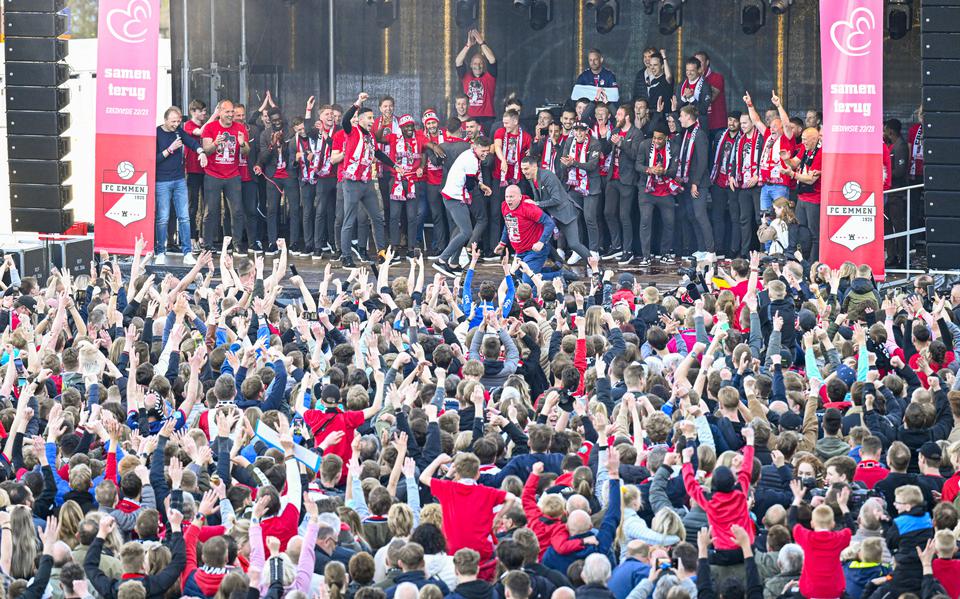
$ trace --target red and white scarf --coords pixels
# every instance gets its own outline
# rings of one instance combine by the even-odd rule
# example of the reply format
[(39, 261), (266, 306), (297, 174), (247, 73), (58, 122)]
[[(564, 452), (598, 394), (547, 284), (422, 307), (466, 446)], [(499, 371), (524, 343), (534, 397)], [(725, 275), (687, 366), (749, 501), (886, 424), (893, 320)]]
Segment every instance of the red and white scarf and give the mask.
[(677, 177), (680, 182), (687, 183), (689, 178), (690, 168), (694, 151), (696, 136), (699, 130), (699, 121), (695, 121), (694, 125), (685, 131), (681, 145), (677, 170)]
[[(620, 162), (621, 146), (614, 146), (612, 154), (612, 167), (611, 178), (614, 180), (620, 180)], [(619, 136), (622, 142), (629, 131), (629, 129), (624, 130), (618, 130), (616, 134)]]
[[(656, 144), (651, 142), (647, 162), (647, 167), (655, 167), (660, 166), (665, 168), (669, 165), (670, 147), (670, 142), (668, 139), (661, 148), (657, 148)], [(645, 191), (648, 193), (652, 193), (660, 186), (666, 185), (670, 193), (673, 195), (677, 194), (681, 188), (675, 179), (664, 174), (662, 175), (648, 175), (646, 180)]]
[[(574, 191), (584, 196), (588, 196), (590, 192), (589, 185), (589, 175), (585, 169), (573, 167), (569, 169), (567, 177), (567, 185)], [(587, 162), (587, 156), (590, 139), (589, 137), (582, 143), (578, 143), (575, 139), (571, 141), (569, 156), (573, 158), (576, 162), (583, 163)]]
[(420, 157), (419, 141), (415, 135), (409, 138), (402, 135), (395, 138), (392, 151), (397, 170), (401, 170), (406, 174), (402, 176), (397, 175), (393, 177), (390, 199), (397, 201), (405, 201), (416, 197), (415, 181), (417, 173), (413, 169)]
[(319, 171), (321, 158), (322, 142), (319, 138), (315, 139), (297, 135), (297, 152), (301, 154), (300, 169), (300, 180), (312, 184), (316, 183), (317, 177)]
[(924, 161), (924, 141), (923, 126), (921, 125), (917, 130), (911, 142), (911, 157), (909, 169), (909, 174), (911, 178), (917, 177), (922, 170)]
[(365, 182), (370, 181), (372, 177), (373, 166), (375, 150), (373, 136), (357, 126), (351, 131), (351, 135), (355, 132), (357, 137), (355, 145), (351, 154), (347, 159), (347, 164), (344, 170), (344, 178), (350, 180)]
[[(701, 76), (696, 81), (691, 83), (688, 79), (684, 79), (681, 89), (680, 100), (689, 104), (695, 103), (699, 100), (705, 77)], [(685, 92), (689, 90), (693, 92), (689, 99), (685, 96)]]
[(556, 156), (559, 150), (559, 145), (562, 145), (562, 141), (558, 144), (553, 142), (552, 138), (547, 137), (544, 142), (542, 154), (541, 156), (540, 167), (555, 173), (555, 162)]
[[(610, 140), (614, 128), (609, 123), (606, 123), (606, 132), (601, 134), (600, 123), (598, 122), (594, 124), (591, 130), (591, 134), (599, 140), (603, 139)], [(608, 175), (613, 163), (613, 155), (612, 151), (610, 155), (605, 155), (601, 153), (600, 158), (600, 166), (599, 171), (601, 176), (604, 177)]]
[(782, 162), (780, 156), (780, 152), (781, 142), (784, 138), (784, 134), (774, 135), (771, 133), (765, 141), (760, 161), (761, 175), (764, 182), (770, 182), (780, 184)]
[(734, 171), (735, 181), (738, 187), (743, 187), (748, 180), (759, 177), (759, 166), (761, 147), (761, 137), (758, 129), (755, 128), (749, 136), (742, 132), (737, 136), (737, 145), (734, 159), (735, 169)]
[[(431, 138), (427, 132), (426, 137), (430, 143), (439, 144), (447, 142), (447, 135), (444, 129), (438, 127), (437, 135)], [(430, 160), (426, 160), (426, 169), (431, 172), (443, 172), (443, 165), (434, 165)]]
[(733, 163), (733, 157), (737, 143), (737, 135), (731, 135), (729, 128), (724, 134), (717, 146), (714, 158), (714, 164), (711, 173), (711, 181), (715, 184), (721, 187), (726, 187), (730, 176)]
[(331, 164), (332, 144), (332, 138), (335, 129), (332, 126), (330, 130), (321, 129), (320, 136), (321, 143), (320, 152), (322, 161), (317, 173), (317, 177), (329, 177), (333, 172), (333, 165)]
[(500, 172), (500, 185), (502, 187), (519, 182), (521, 174), (520, 167), (522, 142), (523, 138), (523, 129), (519, 127), (516, 133), (512, 134), (505, 130), (504, 133), (502, 149), (506, 167), (502, 166)]

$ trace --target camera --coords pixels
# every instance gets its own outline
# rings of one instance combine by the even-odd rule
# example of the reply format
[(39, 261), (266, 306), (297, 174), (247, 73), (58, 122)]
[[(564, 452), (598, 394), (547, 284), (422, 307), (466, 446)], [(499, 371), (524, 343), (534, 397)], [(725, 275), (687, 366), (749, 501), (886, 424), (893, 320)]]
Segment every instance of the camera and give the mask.
[(682, 267), (678, 268), (677, 274), (683, 277), (687, 277), (689, 280), (694, 281), (698, 278), (698, 272), (696, 266), (691, 266), (689, 267)]

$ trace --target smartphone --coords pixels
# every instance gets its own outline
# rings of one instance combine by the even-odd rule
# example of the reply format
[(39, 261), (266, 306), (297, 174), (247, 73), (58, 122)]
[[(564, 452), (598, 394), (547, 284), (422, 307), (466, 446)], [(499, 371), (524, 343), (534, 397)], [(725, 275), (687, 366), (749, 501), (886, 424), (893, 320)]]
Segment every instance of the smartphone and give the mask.
[(931, 284), (926, 286), (926, 294), (928, 298), (932, 299), (934, 296), (935, 292), (935, 288), (933, 284)]
[(289, 266), (290, 272), (291, 272), (293, 276), (298, 276), (298, 271), (296, 265), (290, 262)]
[(672, 567), (672, 563), (670, 558), (658, 558), (657, 563), (657, 567), (661, 570), (668, 570)]

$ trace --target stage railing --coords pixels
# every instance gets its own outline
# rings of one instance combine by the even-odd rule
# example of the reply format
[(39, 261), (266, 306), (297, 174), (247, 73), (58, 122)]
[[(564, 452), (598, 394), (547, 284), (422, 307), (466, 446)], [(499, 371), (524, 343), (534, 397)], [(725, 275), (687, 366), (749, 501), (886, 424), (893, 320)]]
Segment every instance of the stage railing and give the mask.
[[(926, 233), (925, 227), (912, 228), (911, 215), (912, 202), (920, 201), (920, 193), (923, 188), (923, 184), (918, 184), (891, 189), (884, 192), (884, 200), (891, 194), (906, 192), (906, 227), (905, 231), (884, 235), (884, 242), (900, 238), (905, 238), (905, 268), (884, 269), (888, 275), (903, 275), (902, 278), (896, 279), (889, 277), (884, 282), (884, 286), (898, 285), (909, 281), (914, 274), (956, 274), (956, 272), (947, 272), (933, 271), (923, 268), (914, 268), (911, 263), (911, 250), (915, 243), (915, 235)], [(890, 218), (884, 209), (884, 219)]]

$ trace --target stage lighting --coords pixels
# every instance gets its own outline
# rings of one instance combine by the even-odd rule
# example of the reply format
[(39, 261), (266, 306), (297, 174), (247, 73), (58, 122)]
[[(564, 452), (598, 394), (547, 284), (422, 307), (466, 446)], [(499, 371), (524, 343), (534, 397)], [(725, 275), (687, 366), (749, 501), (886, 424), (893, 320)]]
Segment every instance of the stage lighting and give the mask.
[(538, 31), (542, 29), (552, 20), (553, 12), (553, 0), (532, 0), (529, 7), (529, 23), (531, 28)]
[(376, 6), (376, 20), (377, 26), (383, 29), (389, 28), (399, 17), (400, 8), (399, 5), (399, 0), (379, 0)]
[(912, 27), (913, 16), (911, 4), (909, 0), (889, 0), (886, 10), (886, 17), (887, 29), (890, 39), (896, 40), (903, 38)]
[(528, 7), (530, 4), (531, 0), (513, 0), (514, 9), (515, 8), (520, 9), (524, 9)]
[(656, 8), (657, 0), (642, 0), (642, 9), (645, 15), (652, 15)]
[(765, 23), (765, 18), (766, 6), (762, 0), (742, 0), (740, 19), (743, 32), (750, 35), (755, 34)]
[(476, 23), (478, 16), (478, 0), (457, 0), (455, 12), (455, 21), (458, 27), (462, 29), (466, 29), (472, 26)]
[(793, 2), (793, 0), (770, 0), (770, 4), (772, 12), (776, 15), (781, 15), (785, 13)]
[(659, 32), (663, 35), (669, 35), (674, 33), (682, 24), (682, 4), (683, 0), (660, 0), (658, 15)]
[(618, 24), (620, 15), (619, 0), (607, 0), (602, 3), (598, 2), (595, 15), (596, 27), (597, 32), (603, 34), (608, 34)]
[(607, 0), (585, 0), (585, 7), (588, 9), (600, 8), (607, 3)]

